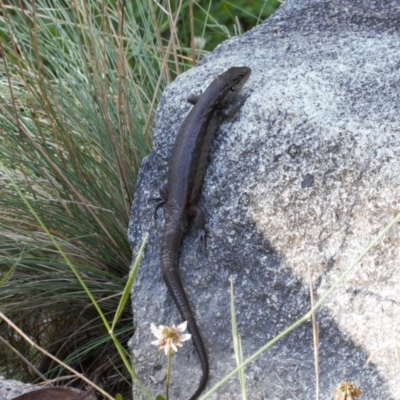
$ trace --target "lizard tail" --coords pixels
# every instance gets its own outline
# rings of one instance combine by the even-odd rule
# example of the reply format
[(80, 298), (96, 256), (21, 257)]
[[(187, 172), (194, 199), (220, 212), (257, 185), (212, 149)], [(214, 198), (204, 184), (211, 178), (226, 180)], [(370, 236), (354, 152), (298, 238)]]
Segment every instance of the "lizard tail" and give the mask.
[(194, 400), (198, 398), (205, 388), (208, 380), (209, 370), (209, 366), (206, 351), (201, 337), (195, 321), (194, 322), (194, 329), (190, 327), (189, 322), (188, 324), (189, 330), (192, 335), (192, 339), (198, 353), (200, 360), (202, 368), (202, 377), (200, 381), (199, 385), (195, 392), (190, 398), (190, 400)]
[(177, 271), (174, 267), (172, 268), (162, 268), (164, 281), (165, 281), (176, 305), (184, 321), (187, 321), (189, 331), (192, 336), (192, 340), (198, 354), (201, 363), (202, 371), (202, 377), (198, 387), (195, 392), (190, 398), (189, 400), (194, 400), (198, 398), (208, 382), (209, 368), (207, 354), (198, 327), (191, 309), (189, 303), (188, 299), (184, 290)]

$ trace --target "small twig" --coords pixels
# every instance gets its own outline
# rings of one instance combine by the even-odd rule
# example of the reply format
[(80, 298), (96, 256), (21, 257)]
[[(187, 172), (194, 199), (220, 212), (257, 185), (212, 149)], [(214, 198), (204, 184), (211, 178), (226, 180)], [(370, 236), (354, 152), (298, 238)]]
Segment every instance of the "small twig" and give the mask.
[(47, 379), (43, 374), (41, 374), (39, 370), (31, 363), (14, 347), (6, 340), (2, 337), (0, 335), (0, 341), (11, 349), (22, 361), (26, 364), (44, 381), (48, 380)]
[(64, 368), (68, 370), (77, 376), (88, 384), (107, 398), (107, 399), (114, 400), (114, 398), (90, 380), (60, 360), (56, 357), (39, 346), (33, 341), (16, 325), (0, 311), (0, 318), (2, 319), (9, 325), (23, 338), (32, 346), (41, 352), (45, 355), (53, 360)]
[[(47, 385), (48, 384), (53, 384), (53, 383), (62, 381), (67, 380), (71, 380), (66, 384), (69, 385), (70, 385), (78, 379), (75, 375), (65, 375), (63, 376), (57, 377), (52, 379), (48, 379), (45, 381)], [(96, 382), (95, 380), (94, 382)]]
[(294, 398), (295, 399), (299, 400), (286, 384), (285, 384), (278, 374), (275, 371), (275, 374), (279, 380), (286, 389)]
[[(376, 354), (382, 350), (389, 347), (389, 348), (393, 346), (393, 343), (394, 342), (387, 342), (389, 343), (385, 343), (371, 351), (369, 356), (364, 365), (365, 368), (371, 361), (375, 354)], [(394, 343), (395, 347), (396, 345), (396, 343)]]

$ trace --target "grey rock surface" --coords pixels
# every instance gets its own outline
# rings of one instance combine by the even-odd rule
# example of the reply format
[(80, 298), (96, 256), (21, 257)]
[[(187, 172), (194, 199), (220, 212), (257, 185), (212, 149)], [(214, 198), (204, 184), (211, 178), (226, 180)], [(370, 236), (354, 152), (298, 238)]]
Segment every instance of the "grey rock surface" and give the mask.
[[(167, 325), (182, 322), (159, 272), (159, 243), (162, 230), (162, 218), (156, 223), (153, 218), (154, 204), (148, 200), (156, 196), (166, 177), (168, 155), (178, 128), (191, 106), (185, 100), (189, 93), (204, 90), (214, 77), (231, 66), (247, 65), (254, 71), (244, 89), (251, 95), (236, 116), (222, 124), (213, 145), (199, 204), (205, 212), (207, 223), (207, 249), (204, 255), (196, 255), (196, 233), (190, 228), (183, 242), (180, 258), (180, 271), (209, 354), (211, 370), (209, 388), (236, 366), (231, 336), (229, 278), (233, 277), (238, 327), (245, 359), (310, 309), (309, 269), (316, 297), (321, 296), (378, 233), (400, 210), (400, 1), (387, 0), (292, 0), (284, 4), (273, 17), (251, 31), (222, 44), (196, 67), (179, 77), (165, 91), (156, 115), (153, 152), (144, 160), (139, 176), (129, 228), (129, 238), (135, 254), (145, 233), (149, 232), (148, 244), (132, 293), (136, 333), (130, 343), (139, 376), (152, 393), (164, 393), (165, 356), (155, 357), (156, 349), (151, 343), (150, 323)], [(318, 311), (320, 399), (331, 399), (336, 385), (343, 381), (352, 381), (363, 390), (362, 400), (400, 400), (400, 361), (395, 357), (400, 341), (400, 233), (397, 226), (363, 261)], [(246, 368), (248, 399), (315, 399), (315, 377), (311, 322), (306, 322)], [(172, 398), (187, 399), (197, 386), (202, 371), (192, 344), (188, 341), (173, 359)], [(238, 378), (232, 378), (211, 399), (240, 399)]]
[(10, 400), (23, 394), (35, 390), (40, 389), (40, 386), (27, 384), (16, 380), (6, 379), (2, 376), (0, 376), (0, 400)]

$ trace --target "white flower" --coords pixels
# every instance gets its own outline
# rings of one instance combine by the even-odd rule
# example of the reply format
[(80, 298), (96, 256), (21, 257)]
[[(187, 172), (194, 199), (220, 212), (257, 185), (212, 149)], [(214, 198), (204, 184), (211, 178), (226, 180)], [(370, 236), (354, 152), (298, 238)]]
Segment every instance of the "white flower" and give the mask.
[(171, 327), (161, 325), (157, 328), (153, 322), (150, 327), (152, 332), (156, 337), (158, 339), (150, 343), (154, 345), (159, 346), (159, 349), (164, 349), (166, 355), (174, 353), (178, 351), (178, 347), (182, 347), (182, 342), (189, 340), (191, 338), (191, 334), (186, 333), (186, 334), (181, 333), (187, 329), (187, 321), (186, 321), (176, 327), (174, 325)]

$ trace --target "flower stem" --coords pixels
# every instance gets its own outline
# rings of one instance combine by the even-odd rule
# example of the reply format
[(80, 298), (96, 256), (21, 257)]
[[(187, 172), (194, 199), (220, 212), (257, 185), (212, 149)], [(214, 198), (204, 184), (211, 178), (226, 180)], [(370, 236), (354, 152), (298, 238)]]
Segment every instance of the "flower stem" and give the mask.
[(166, 400), (169, 400), (169, 391), (170, 383), (171, 359), (171, 353), (169, 352), (167, 356), (167, 369), (166, 386)]

